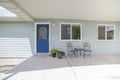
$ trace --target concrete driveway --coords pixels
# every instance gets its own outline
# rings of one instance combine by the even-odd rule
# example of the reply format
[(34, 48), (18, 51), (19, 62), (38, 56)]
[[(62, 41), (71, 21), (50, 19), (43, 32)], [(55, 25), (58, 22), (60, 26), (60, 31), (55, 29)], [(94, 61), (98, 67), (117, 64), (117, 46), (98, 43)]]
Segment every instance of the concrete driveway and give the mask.
[(64, 57), (63, 59), (53, 58), (50, 56), (33, 56), (29, 58), (22, 63), (18, 65), (14, 68), (6, 73), (1, 75), (0, 78), (2, 80), (119, 80), (120, 78), (120, 55), (93, 55), (92, 57), (88, 56), (85, 58), (82, 57), (84, 56), (76, 57)]

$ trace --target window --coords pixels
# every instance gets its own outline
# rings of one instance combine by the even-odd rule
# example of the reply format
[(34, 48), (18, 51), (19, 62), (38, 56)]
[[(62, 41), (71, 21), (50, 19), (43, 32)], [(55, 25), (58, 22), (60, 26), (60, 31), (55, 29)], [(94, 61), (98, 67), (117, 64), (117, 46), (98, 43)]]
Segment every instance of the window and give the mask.
[(79, 23), (62, 23), (61, 26), (61, 40), (81, 40), (81, 24)]
[(98, 25), (98, 40), (115, 40), (115, 25)]

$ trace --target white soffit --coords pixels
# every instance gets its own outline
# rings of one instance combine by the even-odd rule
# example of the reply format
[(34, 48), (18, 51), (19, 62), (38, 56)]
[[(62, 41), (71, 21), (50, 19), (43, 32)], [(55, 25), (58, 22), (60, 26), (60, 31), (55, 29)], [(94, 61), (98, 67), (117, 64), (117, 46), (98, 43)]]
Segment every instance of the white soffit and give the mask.
[(18, 16), (19, 17), (0, 17), (0, 21), (2, 22), (3, 21), (34, 21), (32, 19), (21, 10), (19, 9), (8, 0), (0, 0), (0, 6), (4, 7), (5, 8)]
[(33, 19), (42, 19), (40, 18), (47, 19), (74, 19), (89, 20), (106, 21), (120, 21), (120, 0), (13, 0), (17, 3), (32, 16), (35, 18)]

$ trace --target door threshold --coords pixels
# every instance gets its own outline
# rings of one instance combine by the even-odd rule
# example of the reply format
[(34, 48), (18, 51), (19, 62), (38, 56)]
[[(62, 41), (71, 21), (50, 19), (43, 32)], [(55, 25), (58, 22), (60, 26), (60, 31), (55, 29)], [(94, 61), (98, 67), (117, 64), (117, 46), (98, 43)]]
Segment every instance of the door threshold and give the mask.
[(37, 54), (33, 54), (36, 56), (49, 56), (49, 53), (35, 53)]

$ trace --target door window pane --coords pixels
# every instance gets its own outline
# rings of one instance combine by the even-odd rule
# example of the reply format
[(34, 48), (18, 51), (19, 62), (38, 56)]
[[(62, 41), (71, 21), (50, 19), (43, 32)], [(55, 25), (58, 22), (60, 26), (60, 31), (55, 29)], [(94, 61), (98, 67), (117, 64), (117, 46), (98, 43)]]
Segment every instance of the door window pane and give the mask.
[(40, 28), (39, 31), (39, 35), (40, 39), (47, 39), (47, 30), (44, 26)]

